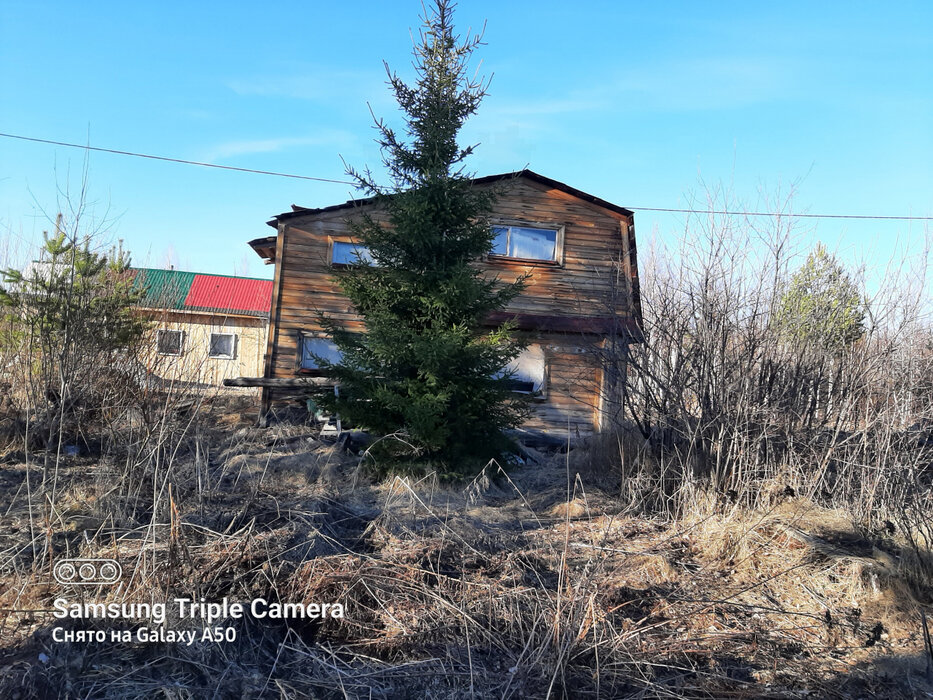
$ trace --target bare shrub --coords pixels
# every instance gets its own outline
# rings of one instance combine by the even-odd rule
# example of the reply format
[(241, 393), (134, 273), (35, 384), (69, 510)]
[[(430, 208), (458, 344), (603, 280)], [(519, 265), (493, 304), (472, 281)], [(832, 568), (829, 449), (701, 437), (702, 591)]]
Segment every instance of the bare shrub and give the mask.
[[(61, 528), (67, 523), (70, 510), (77, 508), (100, 527), (166, 522), (171, 516), (171, 493), (175, 480), (195, 482), (201, 495), (209, 488), (210, 441), (204, 433), (218, 417), (210, 414), (218, 392), (176, 373), (168, 373), (155, 356), (147, 333), (150, 324), (135, 306), (140, 294), (134, 287), (127, 253), (107, 242), (106, 221), (96, 218), (86, 199), (86, 175), (80, 191), (72, 200), (66, 189), (53, 229), (33, 259), (5, 269), (0, 294), (0, 388), (0, 440), (9, 452), (6, 461), (23, 464), (33, 567), (49, 569), (54, 557), (61, 554)], [(85, 466), (96, 485), (86, 503), (75, 504), (73, 471)], [(176, 465), (194, 455), (194, 478), (181, 478)], [(200, 367), (192, 367), (191, 374), (199, 377)]]
[[(681, 516), (695, 507), (765, 507), (776, 497), (800, 494), (829, 506), (843, 507), (868, 528), (893, 528), (915, 548), (918, 570), (929, 583), (930, 541), (933, 440), (933, 332), (922, 287), (926, 272), (927, 250), (909, 255), (870, 278), (868, 268), (851, 271), (846, 294), (864, 300), (865, 325), (858, 333), (847, 326), (844, 343), (826, 344), (827, 332), (808, 335), (786, 331), (787, 296), (804, 248), (795, 219), (779, 214), (764, 220), (709, 213), (689, 217), (679, 242), (670, 248), (659, 245), (642, 258), (641, 287), (645, 343), (602, 349), (607, 371), (625, 379), (613, 435), (601, 436), (589, 459), (613, 466), (625, 501), (642, 511)], [(726, 192), (713, 192), (707, 203), (710, 211), (734, 209)], [(789, 196), (770, 208), (789, 212)]]

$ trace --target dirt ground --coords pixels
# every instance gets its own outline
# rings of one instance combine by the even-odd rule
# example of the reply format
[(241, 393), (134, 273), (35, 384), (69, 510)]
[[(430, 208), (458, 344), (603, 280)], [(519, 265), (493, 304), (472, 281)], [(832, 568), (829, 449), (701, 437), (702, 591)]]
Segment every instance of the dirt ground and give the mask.
[[(747, 511), (716, 501), (677, 521), (644, 520), (624, 514), (606, 475), (578, 474), (579, 452), (542, 454), (505, 470), (493, 463), (470, 484), (440, 484), (434, 477), (370, 479), (351, 443), (322, 441), (301, 425), (257, 429), (245, 416), (215, 422), (206, 450), (182, 451), (142, 497), (115, 496), (123, 465), (89, 456), (64, 457), (57, 474), (60, 495), (52, 509), (30, 501), (43, 477), (39, 465), (27, 465), (15, 450), (0, 459), (0, 698), (544, 698), (898, 698), (933, 698), (933, 683), (922, 636), (921, 608), (930, 609), (931, 592), (907, 573), (895, 532), (866, 532), (840, 512), (827, 510), (778, 489), (768, 510)], [(53, 602), (157, 602), (175, 599), (341, 603), (346, 615), (339, 619), (228, 619), (213, 623), (236, 630), (233, 641), (113, 641), (110, 631), (137, 630), (146, 620), (57, 619)], [(74, 557), (114, 558), (123, 572), (114, 585), (61, 585), (50, 575), (57, 561)], [(54, 634), (103, 630), (105, 641), (54, 641)], [(164, 628), (203, 630), (202, 622), (169, 619)]]

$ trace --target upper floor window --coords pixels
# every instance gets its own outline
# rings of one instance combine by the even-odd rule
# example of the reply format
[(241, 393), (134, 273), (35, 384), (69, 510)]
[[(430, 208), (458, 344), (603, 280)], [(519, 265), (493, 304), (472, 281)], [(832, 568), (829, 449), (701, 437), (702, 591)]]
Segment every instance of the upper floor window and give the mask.
[(164, 355), (181, 355), (183, 348), (184, 332), (179, 330), (158, 330), (156, 338), (157, 352)]
[(234, 359), (235, 357), (237, 336), (232, 333), (211, 333), (209, 340), (209, 350), (208, 355), (210, 358), (223, 359)]
[(495, 225), (491, 228), (496, 235), (491, 255), (512, 258), (555, 262), (559, 261), (561, 238), (559, 228), (544, 228), (516, 225)]
[(333, 241), (331, 255), (331, 264), (336, 265), (353, 265), (361, 262), (370, 263), (374, 263), (371, 253), (367, 247), (348, 241)]

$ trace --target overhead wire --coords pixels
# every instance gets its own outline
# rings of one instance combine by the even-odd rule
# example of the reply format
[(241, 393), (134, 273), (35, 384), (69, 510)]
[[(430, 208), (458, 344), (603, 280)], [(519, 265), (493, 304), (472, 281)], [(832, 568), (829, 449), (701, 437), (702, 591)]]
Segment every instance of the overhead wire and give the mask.
[[(204, 162), (86, 145), (0, 132), (0, 137), (85, 150), (196, 166), (278, 177), (347, 185), (356, 185), (352, 181), (232, 166)], [(626, 206), (629, 210), (666, 213), (709, 214), (737, 216), (776, 217), (819, 219), (880, 220), (915, 221), (933, 221), (933, 216), (883, 215), (849, 214), (824, 214), (720, 210)]]
[(850, 219), (928, 221), (933, 220), (933, 216), (874, 215), (844, 214), (821, 214), (774, 212), (739, 211), (695, 209), (661, 208), (626, 206), (627, 209), (638, 211), (667, 212), (678, 213), (757, 216), (827, 219)]
[(26, 141), (75, 148), (79, 148), (84, 150), (114, 154), (197, 166), (273, 176), (332, 183), (353, 185), (353, 182), (334, 179), (293, 174), (223, 165), (136, 152), (98, 147), (6, 133), (0, 133), (0, 137), (15, 139)]

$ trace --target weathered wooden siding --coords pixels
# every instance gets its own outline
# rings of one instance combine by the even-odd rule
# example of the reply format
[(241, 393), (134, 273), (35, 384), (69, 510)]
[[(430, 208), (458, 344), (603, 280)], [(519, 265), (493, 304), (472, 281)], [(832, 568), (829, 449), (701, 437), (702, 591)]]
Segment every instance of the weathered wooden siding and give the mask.
[[(578, 319), (631, 318), (634, 312), (630, 291), (638, 275), (630, 261), (634, 242), (631, 218), (540, 183), (520, 178), (504, 183), (490, 220), (547, 224), (564, 228), (562, 265), (493, 258), (476, 263), (490, 276), (496, 275), (504, 282), (512, 282), (525, 273), (532, 273), (522, 294), (509, 305), (507, 312), (538, 317), (571, 317)], [(276, 251), (277, 266), (272, 308), (273, 332), (269, 339), (265, 377), (294, 378), (298, 364), (298, 333), (320, 331), (318, 316), (323, 315), (352, 329), (362, 324), (334, 280), (341, 272), (329, 265), (331, 242), (352, 240), (346, 218), (360, 212), (345, 208), (293, 217), (279, 223)], [(527, 423), (530, 428), (554, 431), (591, 430), (597, 426), (601, 372), (590, 350), (602, 340), (599, 335), (542, 334), (550, 377), (546, 398), (536, 405), (536, 416)], [(265, 390), (264, 407), (295, 393)], [(620, 291), (618, 273), (620, 262), (625, 273)]]
[(537, 341), (544, 347), (547, 376), (543, 399), (535, 401), (533, 415), (525, 422), (524, 428), (543, 431), (561, 436), (569, 432), (572, 437), (592, 431), (598, 423), (599, 394), (602, 374), (591, 347), (586, 344), (589, 340), (572, 334), (539, 334)]

